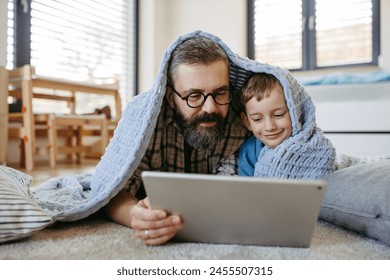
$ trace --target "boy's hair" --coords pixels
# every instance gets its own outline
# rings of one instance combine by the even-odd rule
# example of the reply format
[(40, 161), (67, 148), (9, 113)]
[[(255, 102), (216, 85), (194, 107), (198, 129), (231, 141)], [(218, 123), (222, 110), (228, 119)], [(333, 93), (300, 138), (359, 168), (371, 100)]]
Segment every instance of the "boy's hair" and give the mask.
[(201, 64), (208, 65), (212, 63), (220, 60), (225, 61), (229, 70), (229, 63), (228, 58), (225, 52), (217, 43), (210, 39), (203, 37), (193, 37), (183, 42), (176, 47), (171, 56), (168, 65), (168, 80), (171, 84), (173, 81), (173, 77), (179, 65), (184, 64), (188, 65), (195, 64)]
[(254, 96), (258, 102), (265, 97), (269, 97), (273, 88), (277, 85), (281, 85), (278, 79), (274, 75), (265, 73), (256, 73), (252, 75), (242, 88), (241, 97), (241, 101), (244, 105), (248, 103)]

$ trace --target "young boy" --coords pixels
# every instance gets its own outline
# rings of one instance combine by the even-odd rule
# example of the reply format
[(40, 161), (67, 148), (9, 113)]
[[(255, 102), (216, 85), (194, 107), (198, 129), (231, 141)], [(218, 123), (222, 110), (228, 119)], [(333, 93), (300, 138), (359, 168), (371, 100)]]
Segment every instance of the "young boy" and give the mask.
[[(289, 91), (290, 95), (285, 94), (281, 83), (274, 75), (265, 73), (255, 73), (247, 82), (242, 89), (241, 100), (245, 107), (245, 112), (241, 113), (241, 118), (248, 129), (252, 131), (253, 135), (243, 143), (240, 149), (238, 162), (239, 166), (239, 175), (246, 176), (309, 179), (318, 179), (334, 170), (335, 151), (331, 143), (315, 125), (315, 117), (314, 106), (306, 93), (302, 88), (294, 92)], [(293, 124), (293, 120), (297, 119), (298, 123)], [(294, 118), (291, 114), (295, 114)]]

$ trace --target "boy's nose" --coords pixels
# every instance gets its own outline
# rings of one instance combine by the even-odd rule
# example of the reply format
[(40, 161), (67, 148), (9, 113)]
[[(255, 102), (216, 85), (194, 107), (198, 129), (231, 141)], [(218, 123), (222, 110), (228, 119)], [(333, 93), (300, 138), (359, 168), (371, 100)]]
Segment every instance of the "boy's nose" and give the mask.
[(273, 119), (271, 118), (266, 118), (265, 127), (266, 131), (270, 131), (274, 129), (275, 129), (275, 123)]

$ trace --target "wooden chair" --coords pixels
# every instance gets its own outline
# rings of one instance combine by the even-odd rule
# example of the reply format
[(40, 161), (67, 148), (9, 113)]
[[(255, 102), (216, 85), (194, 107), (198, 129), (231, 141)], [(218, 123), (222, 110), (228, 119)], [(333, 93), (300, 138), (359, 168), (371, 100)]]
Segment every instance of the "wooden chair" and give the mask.
[[(22, 113), (10, 113), (8, 120), (8, 142), (13, 139), (19, 139), (19, 148), (20, 154), (19, 158), (20, 168), (26, 168), (26, 157), (25, 144), (27, 140), (24, 133), (23, 124), (23, 118)], [(48, 139), (48, 124), (49, 114), (33, 114), (34, 124), (34, 134), (37, 139)], [(36, 144), (34, 151), (34, 161), (38, 155), (46, 156), (48, 159), (49, 151), (49, 143), (43, 143), (40, 145)]]
[[(100, 144), (101, 142), (100, 153), (104, 154), (105, 149), (108, 144), (108, 136), (107, 119), (105, 115), (62, 115), (50, 114), (48, 121), (48, 135), (49, 143), (50, 165), (51, 167), (55, 168), (58, 160), (58, 153), (64, 153), (71, 156), (67, 158), (72, 158), (72, 155), (76, 155), (76, 162), (81, 163), (83, 155), (91, 149), (91, 146), (85, 145), (83, 141), (83, 131), (89, 127), (97, 126), (97, 129), (101, 131), (100, 138), (101, 136)], [(69, 131), (67, 144), (63, 146), (59, 146), (57, 133), (59, 128), (66, 127)]]
[(0, 67), (0, 132), (0, 164), (6, 164), (7, 162), (8, 139), (8, 100), (7, 102), (8, 96), (8, 70), (3, 67)]
[[(50, 165), (54, 167), (58, 157), (58, 153), (65, 152), (70, 155), (74, 152), (80, 157), (88, 149), (82, 146), (83, 135), (88, 135), (87, 128), (94, 127), (94, 135), (99, 134), (101, 147), (108, 144), (108, 126), (112, 129), (116, 126), (121, 116), (121, 107), (118, 83), (108, 84), (100, 84), (89, 82), (80, 82), (39, 76), (35, 75), (34, 68), (29, 65), (9, 71), (8, 84), (8, 95), (18, 98), (22, 100), (22, 112), (18, 113), (7, 113), (8, 119), (7, 125), (13, 120), (20, 123), (19, 136), (23, 143), (24, 165), (28, 171), (33, 170), (34, 166), (34, 155), (36, 155), (39, 149), (36, 142), (36, 138), (38, 131), (43, 130), (50, 143), (43, 149), (48, 151)], [(76, 114), (76, 93), (107, 95), (114, 98), (115, 108), (115, 119), (111, 120), (103, 120), (104, 116), (91, 115), (87, 116)], [(52, 113), (43, 114), (39, 116), (34, 112), (33, 103), (33, 99), (44, 99), (56, 102), (65, 102), (69, 110), (69, 114), (54, 114), (54, 108)], [(58, 133), (61, 129), (67, 131), (69, 149), (57, 147), (52, 145), (58, 145)], [(57, 91), (65, 92), (68, 94), (56, 94)], [(73, 140), (76, 134), (80, 135)], [(104, 151), (104, 149), (100, 149), (100, 153)], [(71, 133), (72, 127), (75, 131)]]

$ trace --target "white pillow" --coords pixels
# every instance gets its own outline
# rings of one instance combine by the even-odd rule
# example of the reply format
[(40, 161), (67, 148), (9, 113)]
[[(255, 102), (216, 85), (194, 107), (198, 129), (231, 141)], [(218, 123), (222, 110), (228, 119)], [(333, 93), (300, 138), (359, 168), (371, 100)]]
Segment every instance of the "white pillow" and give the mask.
[(0, 165), (0, 243), (2, 243), (27, 237), (51, 224), (53, 220), (42, 208), (38, 206), (32, 197), (29, 188), (32, 181), (32, 177), (15, 169)]
[(378, 240), (390, 245), (390, 159), (380, 161), (356, 165), (344, 168), (325, 177), (327, 183), (327, 187), (320, 213), (320, 218), (324, 220), (349, 229)]

